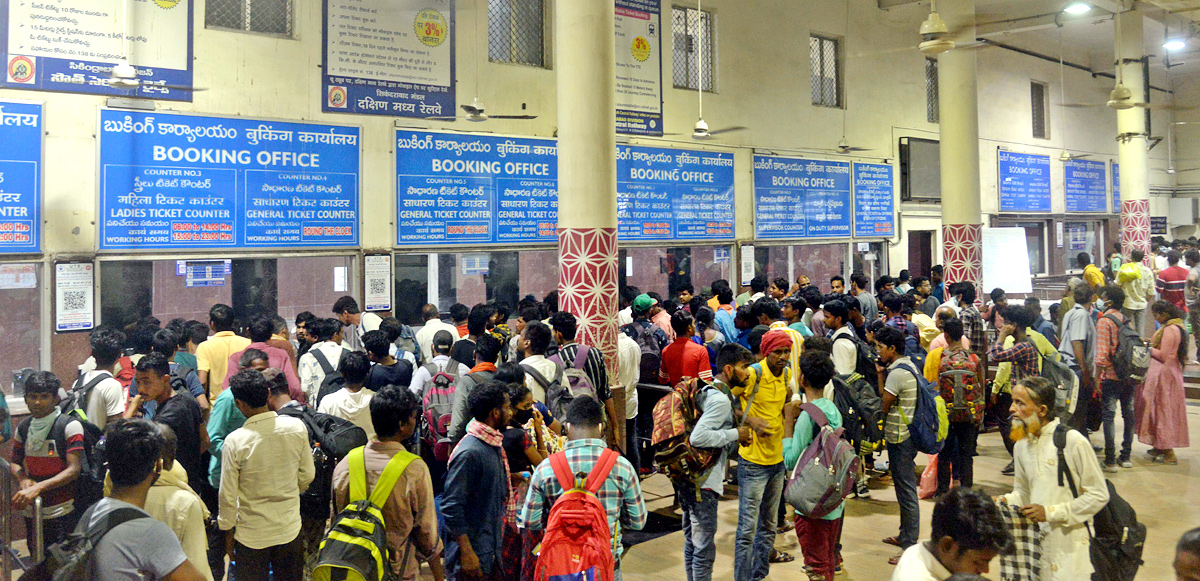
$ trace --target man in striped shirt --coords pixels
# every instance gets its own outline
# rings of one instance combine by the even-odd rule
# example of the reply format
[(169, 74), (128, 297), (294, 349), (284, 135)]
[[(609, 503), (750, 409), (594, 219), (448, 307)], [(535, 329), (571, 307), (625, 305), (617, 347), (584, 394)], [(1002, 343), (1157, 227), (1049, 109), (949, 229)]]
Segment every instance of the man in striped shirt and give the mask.
[[(619, 443), (616, 436), (618, 421), (615, 405), (613, 401), (603, 354), (598, 348), (592, 347), (586, 350), (586, 359), (583, 371), (592, 385), (600, 402), (604, 406), (606, 419), (605, 426), (605, 437), (610, 447), (619, 450)], [(564, 368), (573, 367), (580, 345), (575, 341), (577, 333), (578, 324), (574, 315), (565, 311), (559, 311), (551, 317), (549, 323), (553, 330), (555, 341), (558, 346), (557, 355), (561, 358)]]
[(1167, 254), (1168, 267), (1160, 272), (1156, 280), (1156, 289), (1162, 299), (1175, 305), (1186, 312), (1185, 289), (1189, 271), (1178, 264), (1182, 254), (1177, 250), (1171, 249)]
[[(619, 456), (596, 496), (606, 510), (616, 569), (615, 581), (621, 581), (620, 560), (623, 551), (621, 542), (623, 530), (640, 530), (645, 526), (647, 515), (638, 477), (629, 461)], [(568, 427), (568, 443), (563, 453), (573, 474), (589, 474), (605, 449), (602, 407), (594, 399), (585, 397), (572, 401), (563, 420)], [(546, 459), (540, 463), (532, 475), (526, 500), (518, 515), (518, 528), (539, 532), (545, 529), (553, 505), (564, 492), (555, 475), (550, 460)]]

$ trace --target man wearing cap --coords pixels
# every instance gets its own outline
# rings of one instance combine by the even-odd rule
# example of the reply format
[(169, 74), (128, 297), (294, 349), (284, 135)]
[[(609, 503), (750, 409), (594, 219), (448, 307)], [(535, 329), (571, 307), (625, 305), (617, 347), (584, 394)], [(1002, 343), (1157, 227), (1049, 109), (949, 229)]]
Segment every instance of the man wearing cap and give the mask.
[(636, 297), (631, 304), (631, 310), (634, 321), (622, 327), (621, 331), (636, 341), (641, 334), (650, 333), (654, 338), (660, 353), (672, 342), (663, 330), (651, 322), (650, 318), (653, 309), (657, 307), (657, 301), (645, 293)]
[(763, 335), (759, 348), (765, 359), (749, 367), (749, 374), (744, 386), (733, 390), (747, 416), (762, 419), (767, 425), (755, 434), (750, 444), (739, 447), (740, 459), (738, 466), (739, 498), (739, 516), (735, 546), (734, 577), (736, 581), (760, 581), (768, 576), (770, 563), (791, 561), (791, 556), (773, 549), (779, 506), (785, 479), (782, 444), (783, 434), (783, 406), (792, 397), (788, 387), (792, 371), (788, 366), (793, 341), (787, 332), (772, 329)]

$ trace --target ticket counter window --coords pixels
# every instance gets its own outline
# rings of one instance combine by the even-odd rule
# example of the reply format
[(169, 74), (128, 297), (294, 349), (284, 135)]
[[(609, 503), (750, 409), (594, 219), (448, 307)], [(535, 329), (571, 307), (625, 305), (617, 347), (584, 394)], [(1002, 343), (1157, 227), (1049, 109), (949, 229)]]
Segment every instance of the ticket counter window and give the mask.
[(710, 286), (713, 281), (720, 279), (731, 280), (730, 247), (723, 245), (664, 248), (634, 247), (619, 249), (618, 280), (620, 288), (636, 287), (644, 293), (654, 292), (666, 299), (675, 297), (679, 289), (690, 284), (697, 293)]
[(808, 276), (811, 284), (815, 285), (824, 293), (830, 292), (830, 279), (836, 275), (844, 275), (847, 256), (847, 243), (833, 243), (829, 244), (812, 244), (784, 246), (760, 246), (755, 248), (756, 273), (766, 276), (770, 280), (777, 278), (788, 279), (790, 288), (801, 275)]
[[(884, 275), (889, 274), (887, 262), (887, 254), (886, 243), (880, 242), (871, 243), (852, 243), (852, 272), (860, 272), (864, 274), (872, 281)], [(861, 248), (865, 244), (866, 250)]]
[(13, 394), (14, 384), (19, 383), (26, 374), (42, 368), (40, 364), (41, 297), (43, 268), (39, 263), (0, 263), (0, 385), (4, 394)]
[(558, 286), (558, 255), (555, 249), (532, 249), (515, 251), (403, 254), (395, 255), (396, 298), (395, 313), (402, 322), (413, 326), (423, 324), (421, 309), (427, 303), (437, 304), (440, 312), (446, 313), (453, 304), (460, 303), (469, 306), (489, 301), (509, 307), (513, 317), (518, 302), (529, 294), (539, 301)]
[(1068, 271), (1081, 271), (1084, 265), (1078, 264), (1077, 257), (1080, 252), (1087, 252), (1092, 264), (1104, 267), (1103, 256), (1097, 257), (1097, 252), (1099, 248), (1097, 236), (1097, 222), (1065, 222), (1063, 226), (1064, 232), (1063, 263)]
[(301, 256), (263, 259), (237, 259), (125, 261), (102, 261), (100, 267), (101, 323), (122, 329), (147, 316), (153, 315), (163, 324), (176, 317), (208, 323), (208, 310), (216, 303), (230, 304), (237, 319), (248, 320), (256, 316), (282, 316), (291, 326), (297, 313), (309, 311), (320, 317), (332, 317), (331, 306), (340, 297), (352, 293), (353, 258), (348, 256)]

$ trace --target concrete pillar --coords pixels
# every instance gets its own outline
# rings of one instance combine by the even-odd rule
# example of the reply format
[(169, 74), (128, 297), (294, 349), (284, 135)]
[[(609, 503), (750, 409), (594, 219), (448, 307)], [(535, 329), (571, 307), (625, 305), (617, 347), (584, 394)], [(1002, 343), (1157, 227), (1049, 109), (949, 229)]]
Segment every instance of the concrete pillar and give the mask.
[[(618, 283), (615, 112), (614, 4), (612, 0), (572, 0), (555, 4), (557, 79), (559, 191), (558, 224), (560, 263), (559, 308), (577, 315), (580, 323), (578, 341), (601, 349), (605, 356), (611, 383), (616, 381), (617, 358), (616, 345), (618, 332), (616, 322)], [(622, 410), (624, 398), (614, 397)]]
[[(976, 73), (977, 62), (975, 50), (960, 48), (938, 55), (940, 125), (941, 129), (940, 150), (942, 200), (944, 282), (947, 288), (954, 282), (970, 281), (979, 286), (982, 281), (981, 256), (981, 219), (977, 82)], [(975, 40), (975, 0), (944, 0), (938, 3), (939, 12), (951, 31), (955, 32), (954, 40), (960, 47)]]
[[(1118, 143), (1118, 161), (1120, 165), (1120, 190), (1121, 200), (1120, 217), (1122, 254), (1127, 257), (1133, 249), (1142, 249), (1149, 261), (1150, 231), (1149, 200), (1148, 141), (1146, 133), (1146, 110), (1139, 106), (1117, 111)], [(1132, 92), (1132, 100), (1136, 102), (1146, 101), (1143, 73), (1143, 18), (1139, 11), (1134, 10), (1121, 14), (1115, 22), (1120, 27), (1119, 44), (1116, 48), (1117, 66), (1121, 68), (1123, 84)]]

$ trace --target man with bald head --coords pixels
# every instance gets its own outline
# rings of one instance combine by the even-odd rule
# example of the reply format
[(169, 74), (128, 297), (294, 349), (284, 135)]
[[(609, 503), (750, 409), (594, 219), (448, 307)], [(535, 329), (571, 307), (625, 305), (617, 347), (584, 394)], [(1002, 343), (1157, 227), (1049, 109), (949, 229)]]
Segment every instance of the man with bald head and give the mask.
[[(943, 306), (937, 308), (934, 318), (937, 328), (941, 330), (946, 320), (957, 317), (953, 307)], [(949, 343), (944, 331), (930, 342), (929, 351), (931, 352), (935, 349), (947, 347)], [(964, 335), (961, 340), (964, 348), (970, 351), (970, 340)]]

